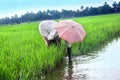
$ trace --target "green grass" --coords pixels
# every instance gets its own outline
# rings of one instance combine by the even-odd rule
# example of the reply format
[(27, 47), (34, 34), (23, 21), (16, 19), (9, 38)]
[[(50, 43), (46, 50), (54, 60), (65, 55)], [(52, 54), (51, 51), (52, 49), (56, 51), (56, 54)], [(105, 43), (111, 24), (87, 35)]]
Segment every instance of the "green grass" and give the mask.
[[(38, 28), (39, 22), (32, 22), (30, 23), (25, 23), (13, 25), (6, 25), (0, 26), (0, 80), (15, 80), (19, 79), (24, 80), (36, 80), (42, 77), (40, 76), (44, 74), (45, 74), (55, 68), (56, 64), (59, 64), (61, 60), (65, 54), (65, 49), (66, 46), (63, 40), (61, 46), (51, 45), (50, 47), (46, 47), (45, 43), (40, 34)], [(84, 27), (86, 31), (87, 34), (83, 42), (79, 42), (75, 43), (72, 45), (72, 49), (73, 55), (81, 55), (86, 54), (95, 50), (97, 50), (97, 46), (98, 48), (99, 46), (120, 33), (120, 22), (119, 24), (120, 18), (120, 14), (113, 14), (111, 15), (106, 15), (96, 16), (77, 18), (71, 18), (74, 20), (79, 23), (81, 23)]]
[(101, 45), (112, 39), (116, 36), (120, 35), (120, 14), (109, 14), (109, 15), (93, 16), (89, 17), (77, 18), (73, 18), (73, 20), (77, 22), (82, 24), (84, 26), (84, 30), (85, 29), (87, 34), (83, 42), (81, 42), (73, 44), (73, 48), (74, 52), (72, 53), (75, 55), (82, 54), (86, 54), (96, 51), (94, 50), (98, 50)]
[(46, 46), (38, 30), (38, 28), (39, 22), (36, 22), (32, 23), (27, 23), (16, 25), (10, 25), (8, 28), (8, 25), (6, 25), (2, 27), (0, 27), (0, 78), (3, 80), (3, 79), (8, 80), (15, 80), (19, 78), (23, 80), (26, 79), (30, 80), (30, 79), (34, 80), (33, 79), (39, 78), (40, 75), (49, 70), (53, 69), (53, 68), (57, 62), (61, 61), (60, 60), (63, 56), (63, 49), (60, 48), (54, 45), (49, 46), (51, 47), (46, 47)]

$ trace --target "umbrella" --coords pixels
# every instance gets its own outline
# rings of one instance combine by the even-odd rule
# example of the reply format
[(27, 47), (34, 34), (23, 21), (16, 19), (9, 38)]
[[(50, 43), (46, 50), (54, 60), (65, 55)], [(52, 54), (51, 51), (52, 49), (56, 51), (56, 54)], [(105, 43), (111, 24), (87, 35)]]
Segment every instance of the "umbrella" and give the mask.
[(86, 33), (81, 24), (78, 24), (77, 22), (70, 20), (63, 20), (61, 21), (60, 21), (56, 27), (56, 29), (59, 35), (59, 37), (69, 42), (70, 43), (78, 42), (83, 41), (84, 37), (85, 37)]

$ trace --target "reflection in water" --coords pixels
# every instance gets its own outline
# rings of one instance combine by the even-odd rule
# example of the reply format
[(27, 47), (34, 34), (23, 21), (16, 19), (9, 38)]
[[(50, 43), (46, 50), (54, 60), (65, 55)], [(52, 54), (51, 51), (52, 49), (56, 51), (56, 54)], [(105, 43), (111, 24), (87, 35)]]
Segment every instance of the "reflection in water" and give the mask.
[[(88, 76), (85, 73), (81, 73), (82, 72), (82, 70), (79, 71), (79, 70), (74, 70), (77, 69), (77, 66), (75, 66), (75, 64), (73, 64), (73, 61), (71, 60), (71, 61), (66, 61), (67, 64), (64, 70), (65, 72), (64, 72), (64, 77), (63, 77), (63, 80), (87, 80), (87, 78)], [(74, 68), (76, 68), (74, 69)], [(78, 65), (78, 64), (77, 64)], [(79, 72), (80, 72), (80, 73)]]
[(45, 80), (120, 80), (120, 76), (119, 78), (120, 72), (120, 49), (119, 51), (120, 47), (120, 39), (116, 39), (118, 40), (114, 40), (106, 46), (105, 46), (103, 50), (96, 52), (98, 53), (94, 56), (83, 56), (73, 57), (71, 61), (68, 61), (67, 57), (66, 59), (65, 57), (65, 62), (63, 63), (61, 63), (61, 67), (60, 68), (56, 68), (58, 69), (52, 73), (51, 73), (47, 76), (46, 76)]
[(64, 78), (68, 80), (68, 79), (71, 80), (72, 80), (72, 76), (73, 72), (72, 68), (73, 68), (72, 64), (72, 60), (68, 61), (68, 64), (65, 69), (65, 71), (64, 75), (65, 73)]

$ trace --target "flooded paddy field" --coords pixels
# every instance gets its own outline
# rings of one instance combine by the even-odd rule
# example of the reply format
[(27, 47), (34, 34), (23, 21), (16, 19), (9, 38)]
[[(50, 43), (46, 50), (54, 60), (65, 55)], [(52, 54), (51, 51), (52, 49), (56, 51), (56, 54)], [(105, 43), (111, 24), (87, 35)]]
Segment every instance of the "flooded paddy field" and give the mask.
[(105, 46), (104, 47), (104, 48), (99, 51), (97, 51), (97, 54), (93, 56), (81, 56), (73, 57), (71, 61), (68, 61), (67, 57), (65, 57), (64, 62), (65, 63), (61, 63), (61, 66), (57, 68), (57, 70), (52, 73), (49, 74), (45, 77), (42, 79), (49, 80), (120, 80), (120, 67), (119, 69), (120, 65), (120, 38), (116, 39), (109, 43)]

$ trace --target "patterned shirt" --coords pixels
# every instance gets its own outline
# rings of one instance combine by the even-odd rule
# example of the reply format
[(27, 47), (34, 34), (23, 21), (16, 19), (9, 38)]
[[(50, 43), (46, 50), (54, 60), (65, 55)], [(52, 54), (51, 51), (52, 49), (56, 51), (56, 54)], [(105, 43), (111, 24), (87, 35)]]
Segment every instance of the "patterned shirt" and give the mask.
[(58, 23), (52, 20), (43, 20), (45, 21), (41, 21), (41, 23), (39, 25), (39, 30), (42, 36), (47, 37), (48, 40), (52, 40), (53, 39), (57, 36), (58, 36), (57, 32), (55, 28), (55, 27)]

